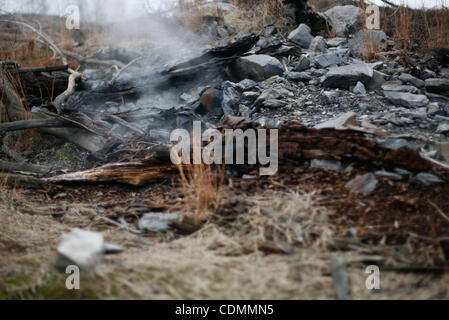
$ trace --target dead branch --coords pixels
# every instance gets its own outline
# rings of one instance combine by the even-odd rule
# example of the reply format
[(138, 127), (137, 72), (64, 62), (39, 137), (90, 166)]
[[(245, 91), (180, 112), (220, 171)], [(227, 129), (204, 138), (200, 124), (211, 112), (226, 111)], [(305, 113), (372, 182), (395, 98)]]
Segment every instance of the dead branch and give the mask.
[(57, 176), (47, 179), (47, 181), (59, 183), (70, 182), (115, 182), (128, 184), (134, 186), (140, 186), (154, 180), (171, 178), (177, 176), (179, 172), (178, 167), (172, 164), (170, 157), (170, 151), (169, 146), (163, 145), (155, 147), (152, 153), (144, 159), (131, 162), (119, 163), (113, 163), (97, 168), (85, 171), (71, 173)]
[(0, 134), (6, 132), (13, 131), (17, 131), (29, 129), (53, 128), (70, 127), (75, 125), (63, 119), (50, 118), (52, 119), (41, 119), (25, 120), (6, 123), (0, 123)]
[(400, 7), (399, 6), (387, 0), (381, 0), (382, 2), (392, 7), (396, 8)]
[(121, 68), (125, 68), (125, 64), (123, 62), (115, 60), (102, 60), (96, 59), (86, 58), (81, 55), (77, 53), (66, 50), (62, 51), (68, 56), (76, 60), (81, 63), (89, 64), (104, 65), (111, 66), (115, 65)]
[(438, 213), (439, 213), (442, 218), (448, 222), (449, 222), (449, 217), (436, 205), (433, 201), (429, 200), (428, 201), (428, 202), (431, 206), (435, 208)]
[(69, 82), (67, 90), (61, 94), (54, 100), (53, 105), (59, 114), (61, 114), (63, 105), (67, 98), (75, 92), (77, 79), (81, 78), (82, 75), (83, 74), (72, 70), (68, 70), (71, 74), (69, 78)]
[(121, 74), (123, 72), (133, 65), (135, 63), (143, 58), (144, 57), (138, 57), (130, 62), (122, 68), (119, 70), (117, 72), (112, 78), (109, 84), (112, 85), (114, 84), (116, 80)]
[(122, 126), (135, 133), (139, 135), (144, 136), (146, 135), (146, 133), (132, 125), (126, 121), (117, 116), (113, 115), (110, 115), (106, 116), (106, 119), (110, 120)]

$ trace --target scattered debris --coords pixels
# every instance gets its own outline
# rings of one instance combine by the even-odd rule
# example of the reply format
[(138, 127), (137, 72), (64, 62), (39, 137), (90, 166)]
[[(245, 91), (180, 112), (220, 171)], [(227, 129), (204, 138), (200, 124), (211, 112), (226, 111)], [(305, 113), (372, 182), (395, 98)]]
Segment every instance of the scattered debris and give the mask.
[(55, 267), (63, 272), (65, 272), (66, 267), (70, 265), (76, 265), (82, 270), (88, 272), (94, 270), (96, 266), (102, 262), (103, 256), (105, 249), (103, 236), (99, 233), (77, 229), (73, 229), (71, 232), (63, 235), (60, 243), (58, 246), (57, 251), (59, 255), (55, 262)]
[(348, 187), (349, 187), (355, 192), (359, 192), (368, 195), (372, 194), (377, 188), (378, 184), (378, 180), (376, 178), (372, 173), (369, 173), (362, 176), (359, 176), (352, 180), (347, 183)]

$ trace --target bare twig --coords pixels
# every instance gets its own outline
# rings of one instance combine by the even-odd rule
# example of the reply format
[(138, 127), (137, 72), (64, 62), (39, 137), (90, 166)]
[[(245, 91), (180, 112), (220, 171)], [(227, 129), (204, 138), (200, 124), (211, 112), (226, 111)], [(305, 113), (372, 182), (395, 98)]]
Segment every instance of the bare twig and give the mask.
[(435, 208), (438, 213), (439, 213), (442, 218), (444, 218), (448, 223), (449, 221), (449, 217), (439, 208), (437, 204), (436, 204), (430, 200), (428, 200), (428, 202), (431, 206)]
[(113, 85), (118, 77), (120, 76), (122, 72), (123, 72), (131, 66), (138, 61), (142, 59), (142, 57), (138, 57), (130, 62), (125, 66), (122, 68), (114, 75), (109, 83), (111, 85)]

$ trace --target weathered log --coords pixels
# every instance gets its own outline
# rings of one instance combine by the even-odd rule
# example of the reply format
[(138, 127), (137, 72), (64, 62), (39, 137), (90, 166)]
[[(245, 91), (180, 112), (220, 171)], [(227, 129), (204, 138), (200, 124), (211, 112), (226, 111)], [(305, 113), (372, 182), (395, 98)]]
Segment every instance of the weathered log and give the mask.
[[(449, 182), (449, 170), (420, 156), (418, 152), (405, 148), (394, 150), (389, 149), (374, 141), (365, 137), (363, 133), (355, 130), (329, 129), (316, 129), (308, 128), (299, 123), (293, 122), (283, 125), (278, 131), (278, 147), (279, 151), (278, 158), (280, 168), (300, 167), (306, 161), (317, 159), (339, 160), (369, 168), (371, 170), (402, 168), (414, 172), (427, 172), (432, 171)], [(67, 182), (118, 182), (136, 186), (144, 184), (156, 179), (169, 178), (177, 175), (178, 171), (177, 166), (173, 165), (169, 156), (170, 150), (168, 145), (158, 145), (150, 155), (141, 160), (121, 163), (114, 163), (98, 168), (86, 171), (78, 172), (50, 178), (49, 181), (60, 183)], [(262, 129), (257, 123), (243, 118), (228, 117), (218, 129)], [(234, 165), (244, 169), (249, 166)], [(267, 145), (269, 145), (269, 137), (267, 137)]]
[(140, 186), (152, 181), (162, 179), (173, 178), (179, 173), (178, 166), (171, 163), (170, 156), (170, 147), (162, 145), (156, 147), (153, 152), (142, 160), (120, 163), (113, 163), (97, 168), (89, 170), (61, 175), (49, 178), (46, 181), (58, 183), (85, 183), (98, 182), (96, 183), (115, 182), (122, 183), (134, 186)]

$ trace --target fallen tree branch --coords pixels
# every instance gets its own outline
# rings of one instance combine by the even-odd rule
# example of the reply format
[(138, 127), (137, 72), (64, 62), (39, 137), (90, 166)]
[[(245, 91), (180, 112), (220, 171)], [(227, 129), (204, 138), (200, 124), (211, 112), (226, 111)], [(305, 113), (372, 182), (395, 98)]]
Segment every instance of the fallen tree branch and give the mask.
[(52, 119), (40, 119), (26, 120), (4, 123), (0, 123), (0, 134), (5, 132), (25, 130), (28, 129), (54, 128), (56, 128), (75, 126), (66, 120), (62, 119), (50, 118)]
[(76, 182), (115, 182), (127, 184), (134, 186), (140, 186), (157, 179), (165, 179), (174, 177), (179, 174), (178, 166), (171, 163), (170, 156), (170, 151), (169, 146), (165, 145), (155, 146), (152, 153), (144, 159), (130, 162), (120, 163), (113, 163), (94, 169), (66, 174), (53, 177), (46, 179), (50, 182), (61, 183), (67, 182), (71, 183)]

